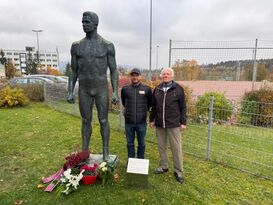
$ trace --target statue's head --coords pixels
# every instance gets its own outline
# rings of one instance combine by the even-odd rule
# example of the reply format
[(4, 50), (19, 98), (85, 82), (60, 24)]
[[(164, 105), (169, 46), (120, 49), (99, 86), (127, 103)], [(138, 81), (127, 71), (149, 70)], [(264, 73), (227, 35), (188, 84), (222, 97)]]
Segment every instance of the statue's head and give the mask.
[(97, 14), (93, 12), (89, 11), (87, 11), (83, 13), (82, 22), (84, 31), (87, 33), (97, 29), (98, 24), (99, 20)]

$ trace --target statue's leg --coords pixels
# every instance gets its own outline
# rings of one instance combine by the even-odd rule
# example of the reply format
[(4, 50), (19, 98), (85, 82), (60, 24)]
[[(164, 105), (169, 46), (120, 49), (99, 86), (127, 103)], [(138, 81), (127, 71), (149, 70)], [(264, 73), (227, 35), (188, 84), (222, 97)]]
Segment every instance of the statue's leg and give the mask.
[(82, 151), (89, 150), (89, 145), (92, 132), (92, 124), (91, 126), (92, 120), (92, 110), (94, 102), (94, 97), (93, 97), (82, 91), (79, 91), (79, 107), (82, 119), (82, 126), (81, 130), (82, 138)]
[(103, 159), (106, 161), (110, 160), (109, 159), (109, 145), (110, 133), (110, 129), (109, 125), (108, 116), (109, 102), (108, 91), (103, 93), (102, 92), (97, 95), (95, 101), (98, 113), (98, 118), (100, 125), (100, 130), (102, 138), (103, 146)]

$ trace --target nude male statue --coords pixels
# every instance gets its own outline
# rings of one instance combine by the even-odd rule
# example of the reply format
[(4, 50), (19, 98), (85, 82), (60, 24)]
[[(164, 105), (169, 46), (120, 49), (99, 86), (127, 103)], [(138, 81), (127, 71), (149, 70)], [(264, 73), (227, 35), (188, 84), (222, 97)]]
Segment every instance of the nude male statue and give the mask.
[(112, 89), (113, 87), (112, 103), (118, 103), (118, 74), (115, 57), (115, 49), (112, 43), (104, 39), (97, 33), (98, 17), (96, 13), (88, 11), (83, 13), (82, 22), (83, 29), (86, 34), (86, 37), (73, 43), (71, 49), (71, 63), (72, 71), (70, 84), (68, 87), (68, 92), (67, 101), (70, 103), (75, 103), (75, 97), (73, 91), (78, 78), (79, 82), (79, 106), (82, 119), (82, 128), (81, 132), (82, 136), (82, 150), (88, 150), (92, 132), (92, 111), (94, 103), (95, 103), (97, 110), (103, 144), (103, 160), (109, 160), (109, 145), (110, 131), (108, 119), (109, 97), (108, 89), (107, 72), (108, 66), (110, 70)]

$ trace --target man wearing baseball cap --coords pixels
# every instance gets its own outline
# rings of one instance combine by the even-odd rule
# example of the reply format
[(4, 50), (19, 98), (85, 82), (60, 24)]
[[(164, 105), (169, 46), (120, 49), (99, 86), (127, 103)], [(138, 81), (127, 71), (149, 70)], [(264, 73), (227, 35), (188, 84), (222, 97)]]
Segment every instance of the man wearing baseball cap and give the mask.
[[(147, 122), (146, 124), (147, 114), (151, 106), (152, 96), (152, 91), (150, 87), (141, 83), (141, 71), (137, 68), (133, 68), (130, 73), (131, 80), (131, 84), (123, 87), (121, 91), (121, 97), (122, 103), (124, 107), (125, 127), (127, 144), (128, 158), (133, 158), (138, 157), (136, 158), (144, 159), (145, 155), (145, 141)], [(135, 152), (135, 147), (134, 143), (135, 137), (136, 135), (138, 143), (137, 152)]]

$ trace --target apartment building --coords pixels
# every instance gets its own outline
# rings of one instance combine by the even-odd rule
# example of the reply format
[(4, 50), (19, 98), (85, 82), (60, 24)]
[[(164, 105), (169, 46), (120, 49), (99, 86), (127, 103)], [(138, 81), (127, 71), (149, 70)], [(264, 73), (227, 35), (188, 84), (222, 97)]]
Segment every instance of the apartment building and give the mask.
[[(3, 49), (6, 59), (11, 59), (14, 64), (14, 65), (16, 68), (16, 70), (20, 71), (23, 73), (24, 73), (27, 65), (27, 62), (29, 53), (31, 53), (33, 59), (36, 58), (37, 58), (37, 52), (35, 49), (35, 47), (26, 47), (26, 49), (24, 50), (5, 50)], [(41, 51), (43, 50), (39, 51), (39, 60), (41, 67), (45, 69), (49, 67), (52, 67), (59, 70), (59, 57), (57, 52), (55, 52)]]

